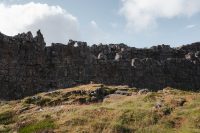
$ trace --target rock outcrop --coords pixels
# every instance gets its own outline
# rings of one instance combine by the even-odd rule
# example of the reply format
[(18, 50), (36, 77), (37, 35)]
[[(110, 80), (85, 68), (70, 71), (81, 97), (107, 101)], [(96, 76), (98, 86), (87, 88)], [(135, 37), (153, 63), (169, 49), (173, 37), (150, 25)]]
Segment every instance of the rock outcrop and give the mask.
[(192, 90), (196, 90), (200, 89), (200, 43), (195, 43), (177, 48), (172, 48), (167, 45), (154, 46), (148, 49), (138, 49), (133, 47), (129, 47), (124, 44), (94, 45), (88, 47), (86, 42), (81, 42), (70, 40), (67, 45), (55, 43), (50, 46), (46, 46), (43, 36), (39, 30), (34, 38), (31, 33), (31, 32), (19, 34), (12, 37), (0, 33), (0, 99), (17, 99), (40, 92), (55, 89), (68, 87), (79, 84), (83, 84), (92, 82), (97, 83), (124, 85), (133, 86), (139, 88), (148, 88), (151, 90), (156, 90), (161, 89), (167, 86), (184, 89)]

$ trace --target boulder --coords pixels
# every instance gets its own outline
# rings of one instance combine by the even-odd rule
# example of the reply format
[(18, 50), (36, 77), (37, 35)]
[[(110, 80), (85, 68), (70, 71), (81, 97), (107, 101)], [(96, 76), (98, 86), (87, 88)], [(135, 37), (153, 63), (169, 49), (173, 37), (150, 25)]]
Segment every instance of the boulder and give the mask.
[(194, 60), (195, 58), (195, 54), (191, 52), (189, 52), (189, 53), (185, 55), (185, 58), (188, 60)]
[(98, 60), (106, 60), (107, 58), (105, 57), (107, 56), (102, 53), (99, 53), (98, 56)]
[(120, 53), (116, 53), (115, 58), (116, 61), (120, 61), (122, 58), (122, 54)]
[(131, 96), (132, 94), (133, 93), (126, 91), (118, 90), (114, 93), (117, 94), (122, 95)]
[(142, 89), (138, 91), (139, 96), (140, 95), (147, 94), (149, 91), (149, 89)]

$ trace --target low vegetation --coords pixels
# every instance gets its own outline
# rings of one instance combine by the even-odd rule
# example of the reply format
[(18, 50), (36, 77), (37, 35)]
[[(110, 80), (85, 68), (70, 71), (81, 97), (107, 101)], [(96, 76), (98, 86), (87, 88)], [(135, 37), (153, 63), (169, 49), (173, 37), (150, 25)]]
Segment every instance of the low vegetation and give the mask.
[(6, 125), (7, 125), (13, 122), (14, 121), (13, 114), (14, 116), (14, 112), (8, 111), (0, 113), (0, 124), (3, 125), (1, 124)]
[(43, 130), (48, 131), (53, 130), (55, 127), (54, 122), (52, 120), (46, 119), (35, 123), (34, 122), (25, 126), (20, 128), (19, 131), (19, 133), (35, 133), (41, 131), (45, 131)]
[(68, 132), (70, 133), (77, 132), (94, 133), (92, 132), (101, 133), (175, 133), (200, 133), (200, 93), (195, 92), (183, 91), (169, 87), (157, 92), (151, 92), (139, 93), (136, 88), (130, 88), (126, 86), (105, 86), (98, 84), (89, 84), (66, 89), (63, 89), (51, 92), (43, 93), (23, 99), (19, 101), (14, 101), (6, 102), (0, 106), (0, 133), (9, 132), (29, 133), (52, 132), (64, 133)]

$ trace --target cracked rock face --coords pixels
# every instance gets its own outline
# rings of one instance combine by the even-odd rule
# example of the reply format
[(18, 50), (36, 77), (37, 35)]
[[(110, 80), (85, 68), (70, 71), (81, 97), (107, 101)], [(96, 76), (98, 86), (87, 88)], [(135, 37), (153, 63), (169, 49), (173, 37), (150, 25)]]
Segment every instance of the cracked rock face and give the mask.
[(46, 46), (42, 33), (38, 30), (36, 37), (33, 37), (31, 32), (19, 34), (12, 37), (0, 33), (0, 99), (17, 99), (40, 92), (55, 89), (68, 87), (79, 84), (84, 84), (92, 82), (99, 83), (121, 85), (128, 85), (140, 88), (147, 88), (153, 90), (161, 89), (167, 86), (191, 90), (198, 90), (200, 87), (200, 43), (195, 43), (177, 48), (172, 48), (167, 45), (154, 46), (149, 49), (138, 49), (133, 47), (129, 47), (124, 44), (116, 44), (87, 46), (87, 42), (81, 42), (70, 40), (67, 45), (56, 43), (52, 44), (52, 46)]

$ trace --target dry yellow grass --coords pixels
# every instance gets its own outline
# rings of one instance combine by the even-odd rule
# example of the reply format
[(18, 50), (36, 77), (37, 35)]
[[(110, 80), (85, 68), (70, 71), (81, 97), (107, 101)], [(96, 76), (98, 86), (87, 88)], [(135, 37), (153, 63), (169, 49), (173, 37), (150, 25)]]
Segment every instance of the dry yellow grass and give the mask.
[[(168, 133), (172, 132), (185, 133), (196, 133), (200, 132), (200, 93), (182, 91), (169, 88), (158, 92), (150, 92), (146, 94), (140, 95), (124, 96), (125, 95), (112, 94), (106, 97), (102, 102), (81, 104), (77, 103), (73, 103), (69, 104), (65, 102), (61, 102), (62, 104), (51, 106), (40, 106), (36, 104), (29, 104), (25, 103), (26, 98), (18, 101), (2, 102), (0, 108), (0, 121), (1, 123), (1, 116), (4, 112), (9, 111), (13, 112), (12, 121), (6, 125), (0, 124), (0, 132), (11, 132), (17, 131), (22, 133), (22, 131), (40, 131), (44, 130), (53, 131), (57, 133), (63, 133), (70, 132), (68, 133), (82, 132), (91, 133), (95, 132), (100, 133), (119, 133), (123, 132), (150, 133), (148, 132), (157, 133)], [(101, 84), (89, 84), (66, 89), (56, 90), (60, 93), (43, 93), (36, 95), (45, 98), (56, 99), (61, 97), (67, 93), (76, 90), (92, 91), (101, 86)], [(127, 86), (104, 86), (108, 89), (130, 90)], [(40, 123), (41, 127), (33, 123)]]

